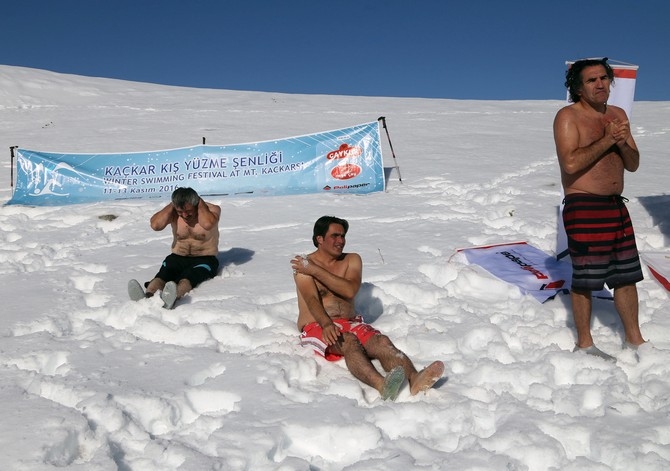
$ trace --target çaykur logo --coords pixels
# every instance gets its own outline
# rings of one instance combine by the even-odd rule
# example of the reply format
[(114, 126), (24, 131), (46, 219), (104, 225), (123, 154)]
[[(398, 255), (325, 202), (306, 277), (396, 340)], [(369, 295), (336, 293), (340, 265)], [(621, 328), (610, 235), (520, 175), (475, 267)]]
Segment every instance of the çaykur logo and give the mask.
[[(338, 164), (331, 169), (330, 174), (334, 179), (341, 180), (347, 180), (358, 176), (362, 171), (361, 166), (355, 163), (349, 162), (338, 163)], [(363, 153), (363, 149), (358, 146), (351, 146), (345, 142), (336, 150), (329, 152), (325, 157), (330, 161), (345, 159), (354, 159), (360, 157)]]

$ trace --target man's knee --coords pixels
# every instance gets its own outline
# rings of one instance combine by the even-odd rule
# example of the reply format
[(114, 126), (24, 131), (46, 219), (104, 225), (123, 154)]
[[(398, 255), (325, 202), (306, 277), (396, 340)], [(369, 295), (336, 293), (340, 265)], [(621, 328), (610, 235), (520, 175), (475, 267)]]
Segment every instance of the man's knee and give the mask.
[(190, 280), (186, 278), (181, 278), (183, 279), (179, 280), (178, 285), (184, 288), (188, 288), (188, 290), (192, 289), (194, 287)]

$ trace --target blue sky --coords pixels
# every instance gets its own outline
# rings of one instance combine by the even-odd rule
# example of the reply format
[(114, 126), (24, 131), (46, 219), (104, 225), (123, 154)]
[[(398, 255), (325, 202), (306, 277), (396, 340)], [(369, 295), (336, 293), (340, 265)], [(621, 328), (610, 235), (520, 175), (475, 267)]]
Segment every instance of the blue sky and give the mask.
[(315, 94), (503, 100), (514, 99), (565, 99), (564, 82), (565, 60), (604, 56), (639, 66), (635, 100), (670, 100), (670, 3), (666, 0), (549, 1), (539, 0), (423, 0), (238, 0), (182, 0), (22, 0), (3, 3), (0, 64), (22, 66), (73, 74), (193, 87)]

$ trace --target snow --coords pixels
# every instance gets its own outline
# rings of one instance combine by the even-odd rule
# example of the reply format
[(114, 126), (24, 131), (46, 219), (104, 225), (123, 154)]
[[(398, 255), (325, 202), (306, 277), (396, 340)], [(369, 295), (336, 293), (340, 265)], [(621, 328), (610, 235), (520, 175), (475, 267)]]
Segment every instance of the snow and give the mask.
[[(0, 146), (67, 152), (128, 152), (175, 148), (201, 143), (224, 144), (260, 141), (352, 126), (385, 116), (402, 177), (391, 172), (387, 191), (363, 196), (329, 195), (210, 199), (221, 206), (221, 275), (197, 288), (172, 311), (162, 309), (158, 297), (135, 303), (126, 298), (127, 279), (149, 280), (170, 248), (171, 233), (151, 231), (147, 219), (167, 201), (139, 200), (56, 207), (0, 206), (0, 414), (0, 459), (7, 470), (347, 470), (666, 470), (670, 465), (670, 342), (669, 293), (645, 270), (646, 279), (639, 284), (641, 329), (651, 343), (637, 355), (622, 348), (622, 326), (610, 300), (594, 300), (593, 331), (597, 346), (617, 357), (616, 364), (571, 352), (576, 336), (566, 295), (542, 304), (466, 261), (456, 248), (524, 240), (552, 255), (557, 250), (557, 209), (561, 195), (552, 131), (553, 116), (565, 101), (478, 101), (281, 94), (181, 88), (68, 75), (0, 65)], [(325, 214), (349, 219), (348, 250), (362, 254), (364, 283), (357, 302), (360, 311), (422, 367), (437, 359), (445, 361), (446, 376), (425, 394), (411, 396), (406, 385), (395, 403), (382, 401), (377, 392), (353, 379), (342, 362), (329, 363), (299, 346), (295, 292), (289, 259), (310, 250), (313, 221)], [(666, 150), (670, 147), (670, 102), (635, 102), (631, 126), (641, 152), (641, 169), (626, 176), (626, 190), (641, 252), (667, 252), (670, 222)], [(11, 199), (9, 154), (0, 165), (0, 204)], [(394, 164), (386, 147), (386, 166)]]

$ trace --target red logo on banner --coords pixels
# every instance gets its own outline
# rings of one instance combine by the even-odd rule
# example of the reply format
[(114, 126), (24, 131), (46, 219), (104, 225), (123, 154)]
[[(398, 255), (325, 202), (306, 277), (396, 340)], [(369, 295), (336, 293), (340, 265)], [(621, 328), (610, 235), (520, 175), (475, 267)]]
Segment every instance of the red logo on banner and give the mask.
[(331, 170), (331, 174), (333, 178), (340, 180), (345, 180), (353, 178), (359, 175), (362, 170), (360, 166), (353, 164), (345, 164), (343, 165), (339, 165), (335, 167)]
[(326, 156), (328, 160), (341, 159), (352, 157), (359, 157), (362, 153), (362, 149), (357, 146), (352, 147), (345, 143), (340, 146), (338, 150), (333, 151), (329, 152)]
[(543, 289), (549, 290), (558, 289), (562, 288), (566, 281), (562, 280), (558, 280), (542, 285), (541, 289), (545, 290)]

